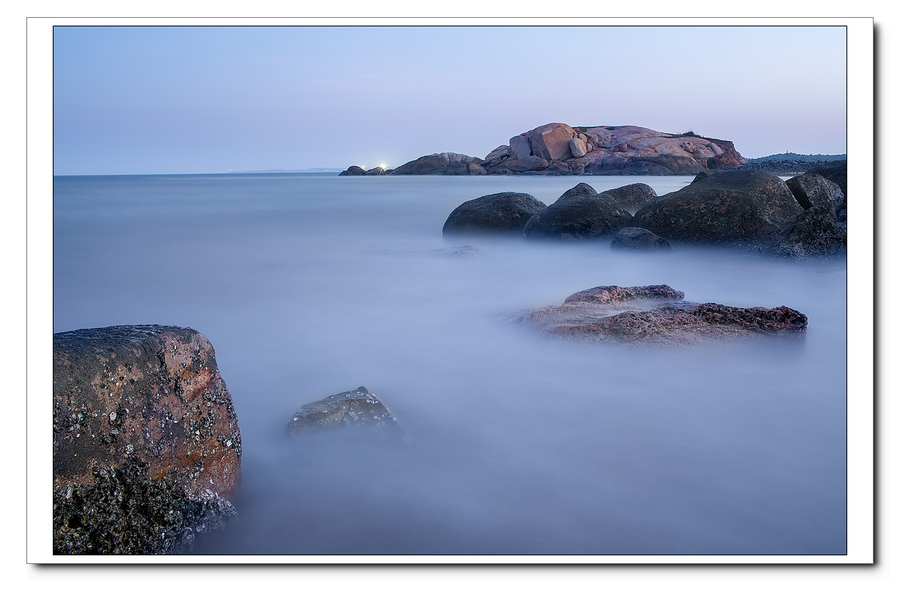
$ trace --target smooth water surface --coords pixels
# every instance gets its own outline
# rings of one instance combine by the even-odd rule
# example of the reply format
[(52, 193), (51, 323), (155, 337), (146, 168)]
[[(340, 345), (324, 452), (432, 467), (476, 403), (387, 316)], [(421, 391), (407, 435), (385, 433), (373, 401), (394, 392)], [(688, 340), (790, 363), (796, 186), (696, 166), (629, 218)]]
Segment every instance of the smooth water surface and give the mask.
[[(450, 211), (465, 200), (500, 191), (526, 191), (548, 204), (580, 181), (600, 191), (641, 180), (661, 194), (686, 186), (691, 177), (346, 177), (300, 174), (235, 175), (56, 177), (54, 200), (54, 330), (151, 323), (197, 328), (214, 344), (220, 370), (234, 400), (243, 439), (243, 489), (233, 499), (239, 515), (223, 529), (197, 537), (192, 553), (293, 554), (842, 554), (846, 545), (846, 268), (844, 259), (797, 262), (738, 252), (677, 247), (667, 254), (621, 254), (604, 243), (564, 244), (492, 239), (442, 239), (441, 228)], [(594, 286), (664, 284), (685, 292), (688, 301), (799, 309), (809, 317), (809, 331), (801, 340), (758, 340), (687, 349), (645, 349), (552, 341), (510, 325), (505, 317), (516, 311), (561, 303), (568, 294)], [(363, 385), (377, 395), (403, 424), (411, 439), (400, 445), (339, 433), (287, 440), (283, 428), (299, 405)], [(471, 258), (447, 256), (447, 248), (471, 244), (481, 251)]]

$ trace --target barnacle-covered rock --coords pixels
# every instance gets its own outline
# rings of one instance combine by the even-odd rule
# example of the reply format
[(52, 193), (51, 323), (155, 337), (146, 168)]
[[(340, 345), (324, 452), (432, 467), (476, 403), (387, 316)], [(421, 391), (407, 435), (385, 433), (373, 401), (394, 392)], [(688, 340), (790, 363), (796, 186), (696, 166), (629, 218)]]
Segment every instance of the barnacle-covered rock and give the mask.
[(190, 539), (193, 532), (212, 528), (234, 511), (227, 499), (240, 485), (241, 436), (231, 398), (218, 370), (213, 347), (203, 335), (193, 329), (158, 325), (137, 325), (78, 330), (54, 334), (54, 411), (53, 430), (54, 550), (59, 553), (148, 554), (173, 551)]

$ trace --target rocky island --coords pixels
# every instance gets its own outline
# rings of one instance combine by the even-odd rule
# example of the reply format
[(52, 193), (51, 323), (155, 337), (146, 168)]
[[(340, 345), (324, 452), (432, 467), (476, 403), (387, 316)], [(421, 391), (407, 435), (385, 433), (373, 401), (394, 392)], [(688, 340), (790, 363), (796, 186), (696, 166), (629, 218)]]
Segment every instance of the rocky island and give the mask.
[(560, 123), (549, 123), (510, 138), (507, 144), (500, 145), (482, 159), (458, 153), (438, 153), (420, 157), (391, 170), (380, 168), (365, 170), (358, 166), (349, 167), (341, 175), (492, 175), (509, 174), (576, 175), (687, 175), (745, 166), (749, 162), (738, 153), (731, 141), (703, 137), (689, 131), (681, 134), (665, 133), (638, 126), (607, 126), (575, 127)]

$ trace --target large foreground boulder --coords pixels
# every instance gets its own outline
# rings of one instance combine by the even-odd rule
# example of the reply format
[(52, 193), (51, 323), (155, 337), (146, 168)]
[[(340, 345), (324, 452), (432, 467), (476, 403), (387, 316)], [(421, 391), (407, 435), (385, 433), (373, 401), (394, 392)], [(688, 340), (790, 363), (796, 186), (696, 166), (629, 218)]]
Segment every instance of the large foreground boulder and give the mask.
[(803, 334), (808, 324), (805, 314), (784, 306), (769, 309), (759, 307), (743, 308), (711, 303), (698, 304), (683, 301), (684, 293), (673, 289), (666, 284), (637, 287), (602, 286), (575, 293), (567, 298), (562, 305), (550, 306), (517, 314), (514, 320), (553, 337), (641, 345), (696, 345), (715, 340)]
[(706, 244), (720, 244), (757, 243), (770, 241), (804, 211), (784, 181), (776, 176), (765, 172), (735, 170), (719, 172), (695, 180), (688, 186), (650, 201), (635, 213), (632, 226), (645, 228), (662, 237), (672, 240)]
[(193, 329), (156, 325), (138, 325), (79, 330), (54, 334), (54, 404), (53, 433), (54, 551), (61, 554), (169, 554), (193, 539), (193, 533), (215, 528), (235, 512), (227, 500), (240, 485), (241, 436), (231, 397), (218, 371), (213, 347), (203, 335)]
[(512, 192), (501, 192), (466, 201), (451, 212), (443, 226), (443, 235), (509, 234), (520, 235), (531, 217), (547, 206), (529, 194)]

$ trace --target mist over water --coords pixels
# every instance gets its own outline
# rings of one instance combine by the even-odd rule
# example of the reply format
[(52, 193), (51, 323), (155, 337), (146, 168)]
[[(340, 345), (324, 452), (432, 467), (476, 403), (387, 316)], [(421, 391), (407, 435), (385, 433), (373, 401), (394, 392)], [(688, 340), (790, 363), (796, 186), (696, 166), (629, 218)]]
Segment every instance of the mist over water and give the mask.
[[(233, 500), (239, 515), (223, 529), (197, 537), (192, 553), (291, 554), (829, 554), (845, 552), (846, 265), (843, 259), (796, 262), (731, 251), (676, 247), (671, 253), (642, 255), (612, 251), (607, 244), (563, 244), (504, 239), (442, 239), (441, 228), (449, 212), (465, 200), (500, 191), (526, 191), (547, 204), (582, 180), (599, 191), (644, 181), (661, 195), (689, 184), (691, 177), (339, 177), (331, 175), (262, 174), (56, 178), (54, 200), (54, 330), (151, 323), (192, 327), (210, 339), (236, 409), (243, 439), (243, 488)], [(787, 305), (809, 316), (809, 330), (803, 339), (766, 339), (687, 349), (652, 349), (552, 341), (507, 323), (511, 312), (561, 303), (571, 293), (595, 286), (668, 284), (694, 301), (750, 307)], [(411, 436), (406, 444), (340, 432), (287, 439), (283, 429), (298, 406), (364, 385), (388, 406)], [(481, 251), (471, 259), (448, 256), (442, 249), (471, 244)]]

